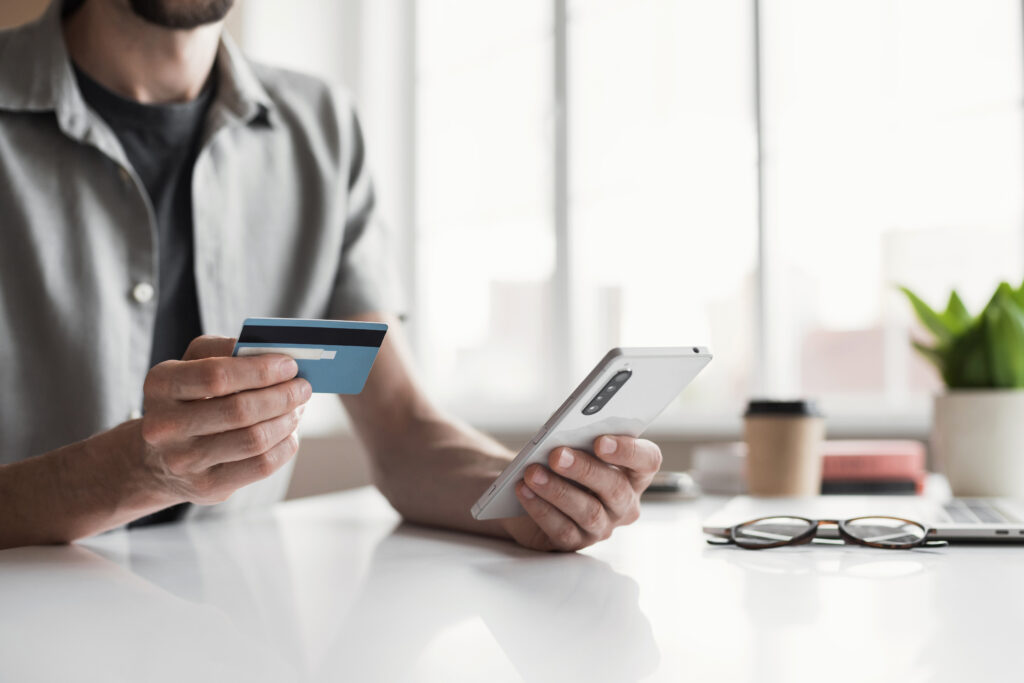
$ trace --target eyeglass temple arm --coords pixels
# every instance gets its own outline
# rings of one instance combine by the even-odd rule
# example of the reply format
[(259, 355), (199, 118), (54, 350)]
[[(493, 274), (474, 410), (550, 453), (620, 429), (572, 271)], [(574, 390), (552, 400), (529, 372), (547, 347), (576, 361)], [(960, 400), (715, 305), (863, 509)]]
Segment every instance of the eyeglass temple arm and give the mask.
[[(704, 540), (710, 545), (721, 546), (734, 545), (734, 541), (730, 538), (720, 537), (708, 537)], [(949, 542), (945, 540), (927, 540), (915, 547), (930, 548), (945, 547), (949, 545)], [(842, 545), (846, 543), (841, 539), (833, 539), (818, 537), (814, 537), (810, 542), (837, 545)]]

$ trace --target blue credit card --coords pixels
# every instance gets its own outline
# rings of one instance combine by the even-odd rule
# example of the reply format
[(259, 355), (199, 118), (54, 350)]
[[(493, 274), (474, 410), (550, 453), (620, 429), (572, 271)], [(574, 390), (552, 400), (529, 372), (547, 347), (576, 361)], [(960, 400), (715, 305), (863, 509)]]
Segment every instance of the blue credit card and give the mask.
[(295, 358), (298, 368), (298, 376), (310, 382), (314, 393), (358, 394), (362, 391), (387, 330), (385, 323), (305, 319), (271, 318), (249, 318), (245, 320), (232, 356), (246, 356), (279, 353)]

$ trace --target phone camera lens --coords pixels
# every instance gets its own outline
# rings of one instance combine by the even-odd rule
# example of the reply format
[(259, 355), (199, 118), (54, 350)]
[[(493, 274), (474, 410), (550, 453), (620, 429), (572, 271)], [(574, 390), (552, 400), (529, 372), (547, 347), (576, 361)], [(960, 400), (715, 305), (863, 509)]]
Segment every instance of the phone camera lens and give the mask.
[(693, 351), (694, 353), (698, 353), (700, 352), (699, 347), (693, 347)]
[(623, 384), (630, 377), (632, 373), (629, 371), (622, 371), (613, 376), (613, 381), (619, 384)]

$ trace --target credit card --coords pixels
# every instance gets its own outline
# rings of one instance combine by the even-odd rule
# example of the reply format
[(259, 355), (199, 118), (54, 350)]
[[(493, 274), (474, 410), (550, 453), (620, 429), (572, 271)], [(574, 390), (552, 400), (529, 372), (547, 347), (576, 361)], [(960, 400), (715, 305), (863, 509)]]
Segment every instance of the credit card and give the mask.
[(272, 318), (248, 318), (244, 322), (232, 356), (248, 356), (275, 353), (287, 355), (295, 359), (298, 366), (298, 376), (310, 382), (314, 393), (357, 394), (362, 391), (387, 330), (385, 323), (306, 319)]

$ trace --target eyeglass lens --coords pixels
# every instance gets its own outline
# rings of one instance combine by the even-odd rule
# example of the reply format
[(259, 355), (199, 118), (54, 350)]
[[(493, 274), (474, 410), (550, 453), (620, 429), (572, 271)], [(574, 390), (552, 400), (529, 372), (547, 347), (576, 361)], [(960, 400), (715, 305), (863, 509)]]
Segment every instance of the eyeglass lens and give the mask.
[(868, 543), (885, 547), (900, 548), (917, 545), (925, 538), (926, 532), (925, 528), (916, 523), (894, 518), (884, 517), (864, 517), (846, 521), (843, 528), (853, 537)]
[(808, 531), (814, 525), (806, 519), (787, 517), (773, 517), (748, 522), (735, 528), (734, 532), (734, 539), (736, 543), (752, 547), (773, 545), (789, 541)]

